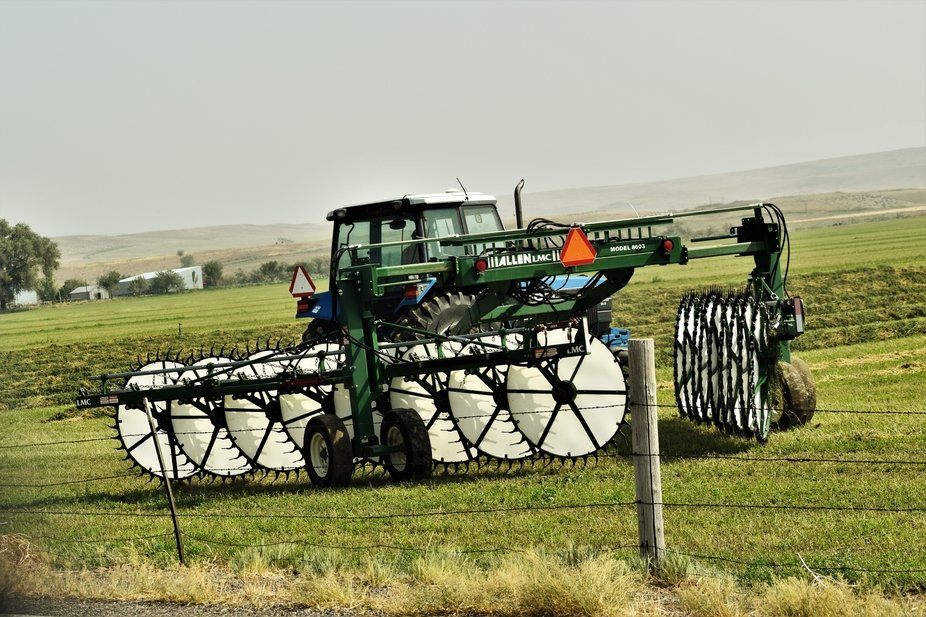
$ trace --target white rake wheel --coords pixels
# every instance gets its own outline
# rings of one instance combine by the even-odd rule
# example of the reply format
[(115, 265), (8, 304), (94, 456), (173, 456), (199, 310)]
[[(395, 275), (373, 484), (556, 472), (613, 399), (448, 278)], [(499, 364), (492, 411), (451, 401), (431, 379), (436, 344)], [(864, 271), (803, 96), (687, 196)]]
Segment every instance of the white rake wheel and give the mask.
[[(156, 477), (177, 480), (191, 477), (201, 469), (181, 450), (170, 421), (171, 401), (149, 403), (155, 422), (155, 432), (151, 431), (147, 411), (142, 407), (118, 406), (115, 413), (118, 438), (130, 459), (142, 469)], [(130, 388), (136, 387), (142, 390), (168, 385), (175, 383), (179, 370), (175, 372), (131, 376), (124, 386)], [(158, 360), (139, 367), (138, 372), (182, 369), (186, 366), (178, 362), (167, 360)], [(162, 469), (158, 455), (156, 440), (159, 445), (164, 458), (164, 469)]]
[[(224, 396), (224, 407), (226, 423), (232, 439), (245, 456), (253, 465), (272, 471), (286, 472), (302, 468), (305, 464), (300, 450), (283, 429), (278, 392), (271, 390)], [(232, 378), (241, 379), (276, 376), (285, 368), (281, 363), (272, 359), (277, 352), (267, 350), (253, 353), (244, 360), (249, 363), (236, 369), (232, 374)]]
[[(306, 427), (311, 418), (330, 409), (334, 388), (330, 385), (308, 386), (298, 393), (282, 394), (278, 396), (283, 427), (289, 437), (298, 448), (303, 448)], [(290, 369), (309, 374), (332, 368), (341, 362), (341, 346), (331, 343), (321, 343), (308, 348), (303, 357), (288, 364)], [(325, 357), (318, 357), (318, 353), (324, 353)]]
[[(507, 384), (508, 401), (513, 419), (522, 433), (540, 451), (559, 457), (575, 458), (589, 455), (603, 448), (617, 433), (625, 415), (627, 400), (625, 383), (622, 371), (607, 346), (596, 338), (588, 337), (586, 355), (540, 360), (537, 366), (513, 366), (509, 369)], [(555, 330), (541, 335), (541, 344), (551, 345), (570, 342), (572, 334), (567, 330)]]
[[(187, 403), (173, 402), (170, 411), (170, 420), (178, 442), (184, 453), (206, 473), (220, 477), (235, 477), (251, 471), (252, 465), (233, 441), (225, 424), (225, 417), (220, 404), (208, 399), (199, 399)], [(200, 381), (210, 377), (216, 380), (228, 379), (231, 371), (229, 358), (219, 357), (205, 357), (191, 365), (179, 377), (191, 381)]]
[[(449, 373), (433, 372), (426, 374), (393, 378), (390, 385), (390, 404), (393, 409), (410, 409), (416, 412), (425, 423), (429, 436), (433, 461), (446, 464), (466, 463), (476, 458), (477, 451), (469, 446), (450, 416), (450, 405), (448, 387)], [(404, 362), (413, 362), (438, 358), (442, 353), (445, 357), (458, 354), (461, 346), (452, 343), (442, 344), (440, 353), (435, 343), (414, 344), (402, 357)]]
[[(532, 456), (536, 451), (518, 429), (510, 413), (504, 387), (509, 367), (505, 365), (477, 367), (470, 371), (458, 370), (450, 373), (448, 383), (449, 400), (452, 419), (465, 439), (483, 455), (504, 460), (519, 460)], [(494, 336), (479, 340), (492, 345), (501, 345), (501, 336)], [(479, 350), (491, 353), (491, 347), (480, 346), (476, 343)], [(519, 342), (510, 342), (517, 347)]]
[(681, 302), (676, 322), (675, 343), (676, 352), (675, 369), (676, 399), (682, 414), (698, 422), (711, 422), (726, 431), (766, 439), (772, 422), (766, 370), (760, 365), (768, 355), (767, 316), (765, 308), (750, 296), (712, 292), (704, 295), (688, 294)]

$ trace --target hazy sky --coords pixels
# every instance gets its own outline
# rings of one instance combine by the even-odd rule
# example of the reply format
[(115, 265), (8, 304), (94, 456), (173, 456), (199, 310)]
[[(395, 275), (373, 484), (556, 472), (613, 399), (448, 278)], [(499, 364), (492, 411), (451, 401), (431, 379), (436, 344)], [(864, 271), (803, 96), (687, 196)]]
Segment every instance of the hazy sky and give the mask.
[(467, 2), (22, 2), (0, 1), (0, 218), (27, 223), (40, 234), (120, 233), (232, 223), (324, 222), (324, 212), (344, 204), (450, 188), (459, 175), (467, 189), (507, 195), (522, 176), (529, 191), (617, 184), (732, 171), (926, 144), (926, 1), (911, 1)]

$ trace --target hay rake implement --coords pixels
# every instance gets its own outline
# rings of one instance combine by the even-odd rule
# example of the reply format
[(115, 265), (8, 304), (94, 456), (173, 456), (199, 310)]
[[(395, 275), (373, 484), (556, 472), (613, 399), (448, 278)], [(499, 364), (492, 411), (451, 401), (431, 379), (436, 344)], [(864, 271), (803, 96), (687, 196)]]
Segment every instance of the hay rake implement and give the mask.
[[(487, 462), (508, 465), (539, 461), (579, 461), (594, 456), (616, 438), (626, 417), (627, 392), (620, 360), (628, 332), (610, 326), (611, 297), (626, 285), (637, 268), (688, 264), (701, 258), (751, 256), (756, 264), (744, 288), (737, 292), (712, 289), (687, 294), (680, 303), (675, 326), (675, 390), (680, 414), (735, 434), (765, 440), (771, 427), (806, 423), (816, 399), (809, 370), (790, 355), (790, 341), (803, 332), (803, 304), (787, 295), (782, 253), (787, 247), (787, 227), (779, 209), (766, 204), (565, 226), (540, 218), (524, 226), (520, 216), (520, 183), (515, 193), (519, 229), (503, 230), (492, 196), (461, 192), (414, 196), (339, 209), (327, 215), (334, 225), (329, 291), (316, 294), (307, 272), (297, 267), (290, 290), (297, 299), (297, 317), (312, 318), (301, 342), (242, 350), (203, 352), (184, 358), (169, 353), (140, 363), (128, 372), (102, 375), (98, 392), (81, 391), (77, 407), (114, 406), (118, 439), (129, 460), (153, 477), (179, 479), (194, 477), (231, 478), (259, 471), (287, 475), (305, 468), (316, 486), (344, 486), (357, 469), (380, 465), (396, 480), (423, 478), (439, 467), (452, 471)], [(664, 233), (678, 217), (747, 214), (724, 235), (690, 240)], [(156, 445), (167, 455), (163, 470)]]

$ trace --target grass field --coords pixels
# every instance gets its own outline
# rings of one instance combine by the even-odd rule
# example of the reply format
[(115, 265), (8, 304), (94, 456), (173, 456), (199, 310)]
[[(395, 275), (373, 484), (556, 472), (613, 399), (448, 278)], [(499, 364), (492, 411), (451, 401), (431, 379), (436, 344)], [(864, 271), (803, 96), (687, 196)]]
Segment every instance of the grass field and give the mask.
[[(680, 419), (673, 407), (670, 336), (680, 292), (691, 287), (740, 284), (751, 264), (741, 259), (706, 260), (683, 267), (643, 269), (616, 299), (614, 324), (631, 328), (635, 336), (657, 339), (666, 539), (679, 580), (664, 572), (664, 580), (734, 581), (741, 586), (765, 585), (788, 575), (810, 579), (810, 571), (893, 593), (926, 591), (926, 248), (926, 217), (793, 232), (789, 290), (804, 297), (808, 307), (807, 332), (794, 347), (814, 371), (820, 410), (807, 427), (773, 436), (766, 445), (729, 437)], [(375, 474), (356, 478), (349, 490), (312, 490), (306, 476), (221, 483), (194, 482), (175, 487), (189, 564), (241, 573), (283, 571), (313, 580), (340, 573), (373, 589), (409, 579), (439, 589), (439, 573), (477, 580), (521, 557), (578, 569), (610, 555), (633, 565), (637, 539), (629, 439), (616, 445), (588, 465), (487, 469), (438, 476), (422, 484), (394, 485)], [(215, 345), (299, 336), (303, 325), (292, 319), (295, 304), (283, 284), (60, 306), (0, 315), (0, 406), (5, 430), (0, 435), (0, 531), (8, 538), (26, 538), (45, 566), (64, 571), (101, 567), (169, 568), (177, 559), (164, 497), (158, 486), (130, 473), (114, 443), (108, 417), (79, 416), (70, 401), (91, 374), (127, 368), (137, 355), (154, 349), (194, 350)]]

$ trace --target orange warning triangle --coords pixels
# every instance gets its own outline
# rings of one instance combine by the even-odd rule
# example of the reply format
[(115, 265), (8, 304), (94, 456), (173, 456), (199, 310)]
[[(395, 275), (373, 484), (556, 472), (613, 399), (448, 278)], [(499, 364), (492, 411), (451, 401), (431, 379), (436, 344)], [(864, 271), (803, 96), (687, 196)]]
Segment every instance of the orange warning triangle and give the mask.
[(289, 290), (293, 297), (307, 297), (313, 295), (316, 288), (314, 283), (303, 266), (300, 265), (295, 268)]
[(571, 266), (588, 265), (594, 262), (597, 254), (595, 249), (592, 245), (583, 231), (578, 227), (574, 227), (569, 230), (560, 255), (560, 260), (563, 265), (568, 267)]

